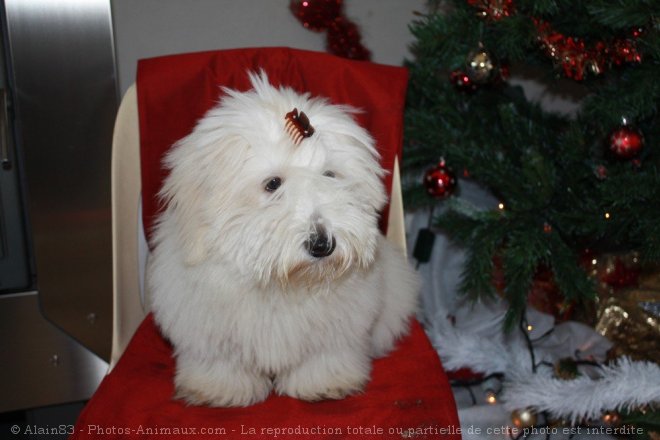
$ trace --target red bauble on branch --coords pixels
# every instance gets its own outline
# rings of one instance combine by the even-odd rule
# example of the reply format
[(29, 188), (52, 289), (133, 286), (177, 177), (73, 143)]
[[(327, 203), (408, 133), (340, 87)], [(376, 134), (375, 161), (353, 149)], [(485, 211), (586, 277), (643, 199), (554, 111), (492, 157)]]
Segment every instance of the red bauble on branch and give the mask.
[(296, 18), (307, 28), (314, 31), (327, 31), (326, 40), (326, 48), (331, 53), (345, 58), (361, 60), (370, 60), (371, 52), (361, 44), (361, 35), (357, 26), (345, 16), (343, 9), (343, 0), (291, 0), (290, 9)]
[(427, 192), (427, 194), (439, 199), (445, 199), (452, 195), (456, 186), (456, 179), (454, 174), (446, 165), (445, 161), (443, 159), (435, 166), (426, 171), (423, 182)]
[(601, 164), (600, 165), (596, 165), (594, 168), (594, 174), (598, 180), (604, 180), (607, 178), (608, 174), (608, 170), (606, 166)]
[(477, 86), (464, 71), (459, 70), (455, 70), (450, 73), (449, 81), (459, 90), (466, 91), (473, 91), (477, 89)]
[(611, 131), (608, 137), (608, 146), (610, 151), (619, 159), (632, 159), (640, 154), (644, 145), (644, 138), (642, 133), (638, 130), (628, 125), (623, 125)]

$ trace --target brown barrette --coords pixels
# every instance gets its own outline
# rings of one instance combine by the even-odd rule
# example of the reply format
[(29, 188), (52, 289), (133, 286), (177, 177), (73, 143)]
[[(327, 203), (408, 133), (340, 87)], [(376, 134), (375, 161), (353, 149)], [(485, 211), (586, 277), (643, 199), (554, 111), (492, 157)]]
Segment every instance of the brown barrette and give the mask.
[(286, 122), (285, 129), (293, 141), (295, 145), (299, 145), (303, 139), (312, 136), (314, 132), (314, 129), (304, 112), (299, 112), (295, 107), (293, 110), (285, 115)]

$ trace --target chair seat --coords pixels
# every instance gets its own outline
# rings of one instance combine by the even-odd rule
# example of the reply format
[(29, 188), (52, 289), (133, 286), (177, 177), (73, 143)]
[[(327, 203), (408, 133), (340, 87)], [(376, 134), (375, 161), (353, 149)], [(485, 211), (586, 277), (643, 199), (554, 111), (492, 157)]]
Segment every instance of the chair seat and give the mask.
[(161, 336), (152, 316), (148, 315), (140, 326), (117, 365), (105, 378), (79, 418), (71, 439), (118, 439), (155, 437), (173, 439), (182, 438), (191, 439), (194, 432), (202, 438), (247, 439), (277, 439), (406, 438), (462, 438), (456, 431), (459, 425), (452, 393), (438, 358), (419, 323), (413, 322), (410, 334), (400, 341), (396, 349), (386, 357), (374, 361), (371, 380), (363, 393), (337, 401), (306, 402), (273, 394), (264, 402), (245, 408), (218, 408), (189, 406), (173, 398), (174, 360), (170, 344)]

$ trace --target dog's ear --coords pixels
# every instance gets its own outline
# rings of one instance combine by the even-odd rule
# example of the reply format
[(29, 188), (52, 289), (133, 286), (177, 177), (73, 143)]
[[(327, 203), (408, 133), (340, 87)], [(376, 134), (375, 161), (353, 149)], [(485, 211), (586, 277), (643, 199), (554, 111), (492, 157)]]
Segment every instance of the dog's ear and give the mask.
[(165, 179), (160, 195), (174, 221), (178, 244), (182, 249), (186, 264), (195, 265), (203, 261), (207, 253), (206, 239), (209, 228), (208, 222), (204, 213), (204, 199), (205, 195), (204, 182), (202, 175), (203, 162), (195, 161), (190, 148), (186, 148), (186, 139), (184, 138), (166, 157), (164, 162), (166, 167), (170, 169), (170, 175)]
[(179, 242), (182, 248), (186, 264), (191, 266), (199, 264), (205, 259), (208, 250), (206, 244), (207, 234), (209, 227), (204, 221), (200, 212), (202, 191), (193, 189), (185, 196), (185, 200), (178, 194), (170, 203), (176, 199), (174, 209), (175, 220), (177, 223), (177, 231)]

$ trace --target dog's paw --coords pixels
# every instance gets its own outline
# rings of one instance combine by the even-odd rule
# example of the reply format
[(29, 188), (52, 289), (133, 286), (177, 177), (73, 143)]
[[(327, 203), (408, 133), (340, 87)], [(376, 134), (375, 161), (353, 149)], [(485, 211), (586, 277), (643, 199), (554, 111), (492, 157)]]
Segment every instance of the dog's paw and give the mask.
[(275, 389), (278, 394), (288, 396), (307, 401), (316, 401), (330, 399), (341, 399), (362, 391), (369, 378), (370, 364), (368, 357), (356, 356), (319, 356), (308, 360), (302, 365), (284, 374), (277, 376), (275, 380)]
[(362, 391), (364, 384), (362, 383), (358, 383), (354, 384), (346, 384), (343, 386), (338, 386), (321, 389), (316, 386), (305, 388), (294, 388), (289, 392), (283, 394), (285, 394), (298, 399), (313, 402), (325, 400), (339, 400)]
[(191, 371), (191, 367), (183, 371), (179, 369), (175, 378), (175, 398), (180, 399), (191, 405), (204, 405), (216, 407), (241, 407), (248, 406), (266, 399), (272, 390), (272, 381), (268, 377), (247, 372), (233, 370), (231, 374), (215, 369), (203, 371)]

